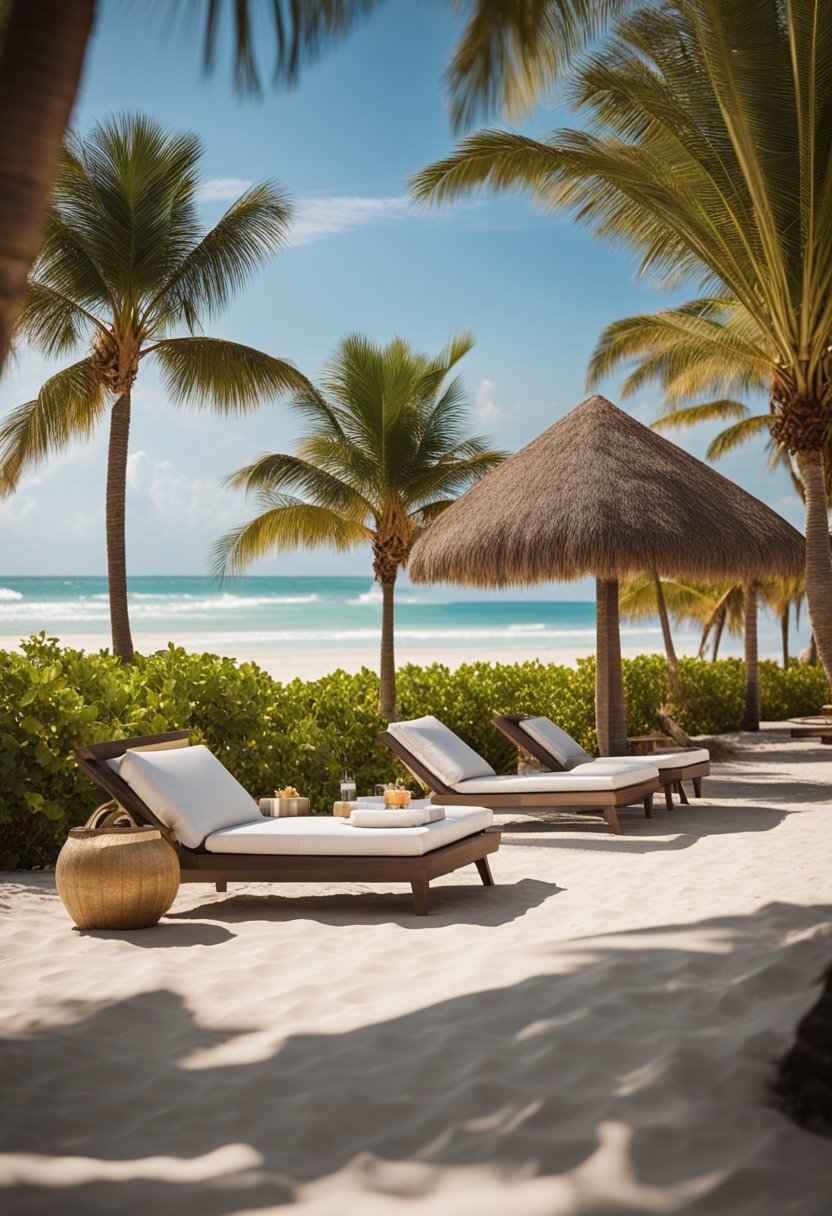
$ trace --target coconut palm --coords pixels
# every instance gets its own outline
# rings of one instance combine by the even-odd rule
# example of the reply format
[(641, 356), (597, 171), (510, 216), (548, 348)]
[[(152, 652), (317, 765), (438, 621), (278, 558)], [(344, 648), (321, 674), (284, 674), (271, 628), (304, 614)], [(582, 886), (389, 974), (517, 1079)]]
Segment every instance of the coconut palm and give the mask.
[[(0, 0), (0, 372), (5, 361), (13, 322), (25, 293), (26, 277), (37, 250), (63, 138), (75, 98), (98, 5), (96, 0)], [(587, 39), (595, 36), (609, 15), (627, 6), (629, 0), (526, 0), (466, 0), (467, 19), (445, 76), (453, 120), (457, 127), (498, 104), (514, 115), (525, 112), (550, 86)], [(277, 85), (293, 86), (302, 67), (328, 46), (343, 39), (356, 24), (386, 0), (273, 0), (259, 16), (273, 24), (274, 39), (268, 71)], [(253, 0), (237, 0), (226, 6), (222, 0), (206, 0), (188, 7), (204, 43), (205, 65), (211, 67), (224, 26), (224, 12), (229, 13), (234, 79), (238, 91), (258, 93), (263, 72), (255, 47), (269, 45), (254, 19)], [(455, 10), (459, 0), (448, 0)]]
[(617, 21), (612, 33), (579, 61), (570, 95), (586, 116), (586, 129), (561, 131), (542, 141), (509, 131), (487, 130), (465, 139), (450, 156), (420, 172), (413, 183), (416, 197), (432, 203), (481, 189), (526, 190), (543, 206), (571, 209), (581, 222), (637, 252), (643, 269), (670, 283), (694, 278), (714, 303), (693, 311), (686, 328), (700, 340), (713, 339), (713, 383), (736, 382), (738, 360), (724, 356), (729, 343), (770, 395), (770, 434), (794, 456), (806, 493), (806, 597), (819, 651), (827, 672), (832, 676), (832, 580), (824, 473), (824, 450), (832, 418), (832, 223), (832, 106), (832, 23), (820, 19), (817, 0), (773, 0), (767, 5), (749, 5), (746, 0), (679, 0), (676, 4), (639, 10)]
[[(659, 382), (666, 396), (661, 413), (651, 425), (656, 430), (675, 430), (718, 422), (727, 424), (712, 440), (705, 455), (713, 462), (760, 436), (765, 437), (768, 469), (784, 468), (804, 503), (805, 489), (793, 454), (771, 434), (771, 412), (754, 412), (746, 403), (726, 394), (767, 391), (767, 364), (760, 357), (765, 341), (742, 306), (726, 296), (696, 299), (686, 304), (652, 313), (633, 316), (610, 324), (601, 335), (589, 363), (588, 380), (594, 387), (625, 363), (632, 364), (621, 386), (622, 397), (632, 396), (651, 381)], [(827, 497), (832, 502), (832, 465), (828, 440), (824, 463)], [(694, 404), (682, 404), (714, 392), (721, 394), (714, 399)]]
[(400, 337), (381, 347), (361, 335), (350, 335), (341, 342), (324, 370), (320, 388), (306, 386), (294, 397), (293, 405), (308, 426), (295, 454), (270, 454), (235, 473), (228, 481), (254, 495), (260, 511), (253, 519), (220, 539), (216, 552), (216, 571), (221, 575), (236, 573), (270, 553), (320, 544), (341, 551), (369, 544), (372, 550), (374, 575), (382, 591), (382, 617), (379, 708), (385, 720), (395, 718), (394, 593), (397, 576), (406, 565), (415, 535), (451, 503), (453, 497), (500, 461), (503, 454), (489, 448), (483, 438), (469, 436), (465, 427), (465, 402), (459, 378), (448, 381), (449, 372), (472, 346), (472, 338), (465, 333), (455, 336), (436, 358), (418, 352)]
[(145, 359), (157, 366), (172, 404), (213, 410), (222, 415), (244, 413), (307, 381), (290, 363), (243, 345), (197, 334), (202, 322), (214, 316), (285, 239), (291, 222), (286, 197), (271, 184), (256, 185), (243, 194), (211, 230), (204, 230), (197, 213), (199, 141), (191, 134), (167, 134), (153, 119), (127, 115), (96, 126), (87, 137), (73, 136), (64, 149), (41, 247), (17, 324), (17, 333), (49, 355), (66, 354), (86, 345), (86, 355), (47, 380), (35, 399), (15, 408), (0, 424), (0, 494), (11, 494), (25, 469), (76, 440), (88, 438), (105, 419), (109, 425), (106, 506), (107, 553), (113, 648), (125, 660), (133, 655), (127, 603), (125, 540), (125, 493), (132, 390)]

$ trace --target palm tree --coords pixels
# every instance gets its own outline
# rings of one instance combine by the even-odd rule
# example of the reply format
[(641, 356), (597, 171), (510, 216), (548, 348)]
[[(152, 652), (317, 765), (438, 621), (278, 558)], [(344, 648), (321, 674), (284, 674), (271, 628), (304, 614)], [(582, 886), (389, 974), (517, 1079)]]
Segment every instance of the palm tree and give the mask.
[[(127, 603), (125, 540), (125, 493), (132, 389), (145, 359), (159, 367), (167, 393), (175, 404), (213, 409), (222, 415), (244, 413), (285, 391), (305, 386), (305, 378), (289, 363), (243, 345), (195, 334), (203, 319), (213, 317), (285, 239), (291, 220), (285, 196), (271, 184), (256, 185), (243, 194), (212, 229), (204, 232), (197, 215), (199, 141), (191, 134), (167, 134), (153, 119), (129, 115), (97, 125), (87, 138), (72, 137), (65, 146), (42, 241), (15, 332), (48, 354), (64, 354), (86, 344), (85, 356), (48, 379), (35, 399), (13, 409), (0, 426), (0, 494), (12, 493), (24, 469), (77, 439), (89, 437), (101, 421), (109, 420), (106, 508), (107, 553), (113, 650), (127, 661), (133, 654)], [(185, 336), (171, 336), (184, 327)]]
[(96, 5), (94, 0), (0, 0), (0, 374), (10, 345), (14, 321), (26, 292), (27, 276), (40, 246), (43, 224), (61, 153), (62, 144), (77, 92)]
[[(757, 629), (757, 610), (760, 588), (758, 584), (745, 585), (727, 584), (711, 587), (704, 585), (659, 578), (654, 575), (639, 575), (628, 580), (623, 587), (621, 597), (621, 610), (626, 619), (640, 620), (660, 614), (667, 653), (671, 690), (677, 679), (678, 662), (670, 633), (669, 615), (680, 621), (695, 621), (704, 627), (698, 657), (703, 658), (710, 632), (715, 631), (711, 661), (716, 662), (721, 637), (726, 624), (730, 633), (737, 635), (744, 632), (745, 646), (746, 698), (745, 710), (741, 725), (746, 730), (759, 730), (760, 715), (759, 667)], [(764, 589), (764, 594), (774, 596), (776, 583), (785, 585), (790, 580), (771, 580), (771, 584)]]
[(484, 439), (466, 434), (465, 403), (459, 378), (446, 383), (451, 370), (471, 347), (473, 339), (465, 333), (455, 336), (436, 358), (418, 352), (400, 337), (381, 347), (360, 335), (350, 335), (341, 341), (323, 373), (320, 389), (306, 385), (295, 397), (294, 406), (309, 425), (295, 455), (270, 454), (233, 474), (229, 483), (255, 495), (260, 511), (253, 519), (220, 539), (216, 551), (216, 569), (220, 576), (239, 572), (268, 553), (320, 544), (341, 551), (368, 544), (372, 547), (374, 575), (382, 590), (382, 616), (379, 705), (381, 716), (390, 721), (396, 714), (394, 643), (394, 592), (397, 575), (406, 566), (415, 535), (451, 503), (453, 497), (499, 462), (504, 454), (490, 449)]
[[(699, 398), (711, 392), (727, 393), (767, 391), (767, 367), (759, 353), (765, 342), (742, 307), (727, 296), (696, 299), (682, 306), (630, 317), (610, 324), (603, 332), (589, 362), (588, 383), (594, 387), (626, 361), (634, 363), (620, 388), (623, 397), (631, 396), (652, 380), (661, 384), (666, 396), (660, 416), (651, 424), (653, 429), (674, 430), (716, 422), (728, 424), (710, 442), (706, 455), (713, 462), (760, 436), (767, 436), (767, 468), (784, 468), (805, 505), (805, 488), (793, 455), (771, 433), (771, 412), (754, 412), (745, 402), (723, 395), (703, 403), (682, 404), (687, 398)], [(832, 463), (828, 439), (824, 463), (827, 498), (832, 503)]]
[[(62, 143), (78, 87), (89, 38), (98, 7), (97, 0), (0, 0), (0, 373), (6, 356), (13, 324), (26, 290), (26, 277), (37, 251)], [(577, 51), (598, 32), (609, 15), (626, 7), (632, 0), (530, 0), (468, 0), (466, 22), (445, 76), (453, 122), (458, 127), (497, 104), (513, 115), (524, 113), (554, 82)], [(273, 0), (267, 8), (274, 32), (272, 78), (279, 86), (293, 86), (303, 65), (315, 59), (328, 45), (344, 39), (356, 23), (384, 4), (386, 0)], [(239, 92), (259, 94), (261, 77), (251, 0), (236, 0), (230, 9), (234, 81)], [(205, 66), (212, 67), (223, 23), (224, 0), (205, 0), (191, 7), (191, 17), (202, 21)]]
[[(669, 282), (695, 278), (717, 303), (692, 312), (686, 329), (712, 345), (714, 386), (735, 381), (737, 364), (750, 369), (769, 394), (771, 435), (794, 457), (806, 494), (806, 598), (821, 660), (832, 677), (832, 580), (823, 455), (832, 419), (832, 233), (832, 110), (826, 103), (832, 78), (832, 23), (820, 19), (818, 0), (773, 0), (767, 5), (749, 5), (746, 0), (682, 0), (671, 7), (647, 6), (616, 22), (613, 33), (579, 61), (570, 96), (587, 117), (586, 129), (559, 131), (540, 141), (510, 131), (486, 130), (464, 140), (451, 155), (421, 172), (413, 182), (416, 197), (433, 203), (481, 189), (525, 189), (543, 206), (570, 209), (583, 223), (639, 253), (642, 268)], [(725, 352), (729, 344), (739, 356), (726, 361)]]

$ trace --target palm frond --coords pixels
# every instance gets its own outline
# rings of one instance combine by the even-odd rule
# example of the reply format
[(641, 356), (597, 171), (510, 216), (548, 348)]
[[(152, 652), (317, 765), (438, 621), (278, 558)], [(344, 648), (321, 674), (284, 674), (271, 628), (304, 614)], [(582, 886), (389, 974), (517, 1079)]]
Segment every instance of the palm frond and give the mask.
[[(361, 19), (383, 4), (386, 0), (271, 0), (270, 14), (274, 37), (272, 73), (275, 82), (291, 86), (296, 83), (301, 65), (315, 61), (326, 47), (343, 39)], [(224, 13), (229, 15), (233, 44), (233, 76), (236, 89), (243, 94), (259, 94), (261, 90), (263, 35), (262, 25), (254, 16), (254, 0), (208, 0), (205, 18), (203, 49), (204, 64), (207, 71), (213, 71)]]
[(243, 488), (246, 493), (269, 493), (299, 491), (316, 504), (326, 506), (353, 520), (360, 521), (373, 512), (373, 506), (356, 489), (325, 469), (297, 456), (268, 453), (252, 464), (238, 470), (227, 479), (227, 484), (235, 488)]
[(709, 460), (716, 460), (735, 450), (739, 446), (758, 436), (769, 432), (770, 420), (769, 415), (752, 415), (728, 427), (716, 436), (707, 449), (706, 455)]
[(73, 300), (46, 283), (30, 278), (26, 296), (15, 326), (15, 335), (24, 338), (43, 353), (51, 356), (72, 350), (93, 330), (107, 332), (104, 323)]
[(250, 188), (228, 209), (218, 222), (174, 267), (169, 277), (145, 307), (145, 319), (175, 322), (204, 314), (211, 317), (226, 307), (233, 295), (244, 287), (255, 272), (288, 238), (292, 220), (292, 207), (287, 195), (272, 183), (261, 183)]
[(88, 438), (105, 409), (105, 396), (90, 359), (85, 359), (61, 371), (46, 381), (36, 399), (13, 409), (0, 424), (0, 497), (13, 493), (24, 470), (65, 447), (71, 440)]
[(732, 419), (745, 419), (751, 415), (750, 407), (740, 402), (728, 398), (679, 408), (673, 408), (665, 411), (649, 425), (652, 430), (670, 430), (686, 428), (702, 422), (721, 421)]
[(465, 27), (445, 74), (453, 125), (458, 130), (500, 108), (514, 121), (525, 117), (538, 102), (545, 100), (558, 80), (568, 72), (580, 52), (608, 26), (613, 17), (630, 7), (628, 0), (473, 0)]
[(245, 570), (255, 561), (278, 552), (307, 547), (325, 546), (342, 552), (369, 542), (372, 534), (365, 526), (352, 519), (346, 519), (333, 509), (299, 500), (287, 495), (266, 495), (261, 502), (262, 512), (240, 527), (229, 532), (218, 541), (214, 550), (212, 568), (215, 575), (222, 578)]
[(211, 409), (221, 413), (244, 413), (305, 385), (305, 377), (291, 363), (240, 344), (219, 339), (193, 336), (189, 337), (164, 339), (145, 351), (158, 361), (165, 387), (173, 403)]

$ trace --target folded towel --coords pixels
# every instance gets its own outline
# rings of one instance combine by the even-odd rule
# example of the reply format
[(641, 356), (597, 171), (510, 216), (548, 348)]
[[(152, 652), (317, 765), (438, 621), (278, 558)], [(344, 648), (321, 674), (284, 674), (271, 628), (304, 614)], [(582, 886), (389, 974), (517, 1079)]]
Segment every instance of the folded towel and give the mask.
[(412, 798), (408, 808), (387, 808), (383, 796), (360, 796), (355, 800), (350, 803), (351, 809), (383, 808), (381, 809), (408, 809), (412, 810), (431, 806), (430, 798)]
[(444, 807), (430, 806), (429, 807), (410, 809), (395, 809), (359, 808), (350, 812), (349, 823), (353, 826), (363, 828), (404, 828), (422, 826), (445, 818), (445, 811)]

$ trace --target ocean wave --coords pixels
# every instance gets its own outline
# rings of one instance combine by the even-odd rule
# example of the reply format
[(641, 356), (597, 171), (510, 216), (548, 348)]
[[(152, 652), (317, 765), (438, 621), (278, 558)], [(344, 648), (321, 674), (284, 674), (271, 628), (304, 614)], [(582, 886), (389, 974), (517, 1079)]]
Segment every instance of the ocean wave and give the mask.
[(2, 587), (0, 587), (0, 602), (20, 601), (24, 598), (22, 593), (13, 589)]
[[(201, 635), (202, 641), (220, 644), (243, 643), (247, 644), (278, 643), (292, 644), (303, 643), (317, 644), (363, 642), (380, 642), (380, 630), (372, 628), (349, 629), (300, 629), (233, 631)], [(509, 641), (516, 644), (526, 640), (526, 635), (515, 632), (510, 625), (492, 627), (424, 628), (420, 629), (404, 627), (396, 629), (396, 641), (440, 642), (449, 641)], [(561, 630), (549, 629), (528, 636), (529, 643), (547, 639), (583, 638), (590, 642), (594, 640), (595, 633), (594, 629)]]
[[(382, 590), (378, 584), (374, 584), (368, 591), (359, 594), (356, 598), (349, 599), (345, 602), (350, 606), (359, 607), (369, 606), (381, 607), (383, 601)], [(444, 601), (408, 592), (397, 591), (395, 596), (397, 605), (426, 605), (431, 606), (442, 605)]]
[[(200, 597), (129, 595), (130, 617), (134, 620), (161, 620), (188, 616), (209, 619), (218, 613), (240, 612), (247, 609), (262, 607), (310, 604), (318, 601), (318, 595), (244, 597), (225, 594), (208, 598)], [(31, 601), (21, 605), (0, 593), (0, 624), (7, 620), (90, 622), (109, 620), (109, 597), (104, 593), (66, 601), (58, 600)]]
[[(129, 596), (130, 603), (164, 603), (172, 611), (186, 611), (195, 606), (221, 609), (293, 604), (306, 604), (320, 601), (317, 593), (290, 595), (245, 596), (224, 592), (214, 596), (194, 595), (187, 593), (134, 593)], [(90, 597), (108, 599), (105, 595), (100, 597)]]

